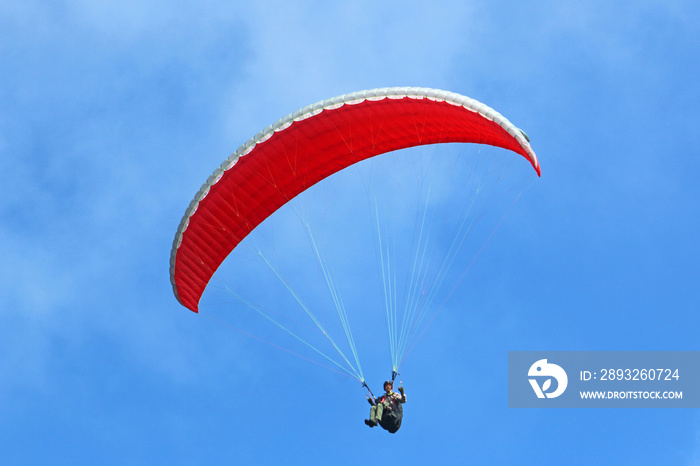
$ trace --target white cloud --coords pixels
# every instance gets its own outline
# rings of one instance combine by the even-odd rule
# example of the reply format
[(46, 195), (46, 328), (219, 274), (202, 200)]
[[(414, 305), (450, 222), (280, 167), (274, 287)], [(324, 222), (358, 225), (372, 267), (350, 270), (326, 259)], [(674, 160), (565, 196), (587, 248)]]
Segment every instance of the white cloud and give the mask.
[(238, 136), (235, 140), (242, 143), (263, 127), (303, 106), (344, 93), (385, 86), (411, 86), (444, 87), (452, 80), (447, 75), (454, 65), (456, 54), (468, 39), (471, 32), (465, 25), (472, 22), (472, 10), (460, 2), (437, 2), (428, 8), (398, 2), (380, 3), (367, 1), (337, 4), (276, 2), (272, 4), (256, 1), (246, 15), (247, 47), (250, 57), (244, 64), (244, 78), (233, 83), (224, 101), (229, 111), (227, 126), (229, 134)]

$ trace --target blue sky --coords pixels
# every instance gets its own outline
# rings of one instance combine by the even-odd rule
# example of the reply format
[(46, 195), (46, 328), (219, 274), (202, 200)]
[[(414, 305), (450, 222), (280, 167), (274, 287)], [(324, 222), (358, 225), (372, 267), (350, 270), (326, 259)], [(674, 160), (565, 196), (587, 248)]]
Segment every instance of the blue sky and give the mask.
[[(264, 2), (68, 1), (1, 1), (0, 8), (0, 355), (0, 453), (3, 464), (219, 464), (356, 464), (361, 461), (553, 464), (700, 464), (700, 416), (696, 410), (516, 410), (507, 408), (507, 352), (514, 350), (697, 350), (700, 259), (697, 126), (700, 100), (700, 8), (692, 1), (584, 2), (402, 2)], [(363, 426), (368, 406), (358, 384), (186, 310), (173, 297), (167, 273), (172, 237), (190, 199), (217, 165), (258, 130), (306, 104), (351, 91), (397, 85), (443, 88), (483, 101), (529, 132), (543, 175), (525, 191), (450, 302), (464, 312), (442, 311), (416, 347), (402, 374), (409, 400), (402, 429), (395, 436)]]

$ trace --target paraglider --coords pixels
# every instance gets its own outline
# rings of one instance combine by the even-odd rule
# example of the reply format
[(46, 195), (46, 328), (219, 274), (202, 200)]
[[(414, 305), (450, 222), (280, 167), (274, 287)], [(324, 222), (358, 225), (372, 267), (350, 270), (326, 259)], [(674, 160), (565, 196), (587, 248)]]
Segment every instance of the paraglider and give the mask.
[(369, 419), (365, 419), (365, 424), (372, 428), (379, 425), (384, 429), (391, 433), (396, 433), (401, 426), (403, 415), (403, 404), (407, 401), (403, 385), (398, 388), (400, 394), (393, 392), (393, 381), (388, 380), (383, 383), (385, 394), (375, 400), (370, 395), (367, 398), (371, 406)]
[[(455, 93), (427, 88), (401, 87), (376, 89), (343, 95), (302, 108), (262, 130), (242, 145), (215, 170), (198, 192), (186, 210), (175, 235), (170, 260), (170, 279), (175, 296), (182, 305), (194, 312), (199, 312), (200, 300), (214, 274), (224, 261), (249, 234), (280, 208), (321, 181), (353, 165), (381, 154), (413, 147), (447, 143), (474, 143), (499, 147), (524, 157), (539, 176), (540, 166), (526, 134), (496, 111), (477, 101)], [(326, 279), (356, 362), (355, 368), (326, 331), (325, 324), (316, 318), (283, 277), (273, 272), (349, 367), (340, 368), (366, 386), (345, 311), (331, 280)], [(373, 404), (368, 426), (380, 425), (393, 434), (401, 425), (405, 395), (400, 387), (401, 395), (393, 393), (393, 379), (385, 388), (386, 393)], [(416, 335), (418, 317), (411, 315), (414, 320), (400, 329), (395, 317), (388, 317), (390, 330), (407, 334), (390, 336), (392, 348), (392, 371), (394, 375), (409, 350), (409, 344)], [(271, 318), (266, 318), (329, 361), (326, 355)], [(439, 263), (442, 275), (454, 258), (453, 254), (450, 259)], [(325, 264), (316, 250), (320, 268), (326, 273)], [(418, 290), (424, 296), (432, 296), (428, 291)], [(386, 304), (397, 301), (394, 295)], [(421, 305), (432, 301), (420, 299)]]
[(470, 98), (449, 92), (423, 88), (383, 88), (338, 96), (298, 110), (256, 134), (221, 164), (202, 187), (188, 207), (177, 231), (171, 254), (170, 273), (173, 290), (180, 303), (196, 313), (203, 292), (214, 273), (231, 251), (259, 224), (292, 198), (330, 175), (364, 159), (395, 150), (420, 145), (454, 142), (487, 144), (510, 150), (526, 158), (540, 175), (539, 163), (524, 133), (494, 110)]

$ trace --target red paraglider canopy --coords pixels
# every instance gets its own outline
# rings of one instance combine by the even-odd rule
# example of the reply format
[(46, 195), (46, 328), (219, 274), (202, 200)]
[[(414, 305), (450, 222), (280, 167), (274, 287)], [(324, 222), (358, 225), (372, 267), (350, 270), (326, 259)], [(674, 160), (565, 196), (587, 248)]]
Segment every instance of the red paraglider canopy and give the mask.
[(208, 179), (188, 208), (177, 232), (171, 255), (170, 275), (175, 295), (184, 306), (197, 313), (199, 300), (213, 274), (228, 255), (256, 226), (297, 195), (327, 177), (355, 163), (386, 152), (420, 145), (454, 142), (488, 144), (513, 151), (527, 158), (539, 175), (539, 165), (524, 133), (492, 109), (472, 99), (454, 93), (422, 88), (385, 88), (349, 94), (324, 101), (295, 112), (262, 131), (243, 145)]

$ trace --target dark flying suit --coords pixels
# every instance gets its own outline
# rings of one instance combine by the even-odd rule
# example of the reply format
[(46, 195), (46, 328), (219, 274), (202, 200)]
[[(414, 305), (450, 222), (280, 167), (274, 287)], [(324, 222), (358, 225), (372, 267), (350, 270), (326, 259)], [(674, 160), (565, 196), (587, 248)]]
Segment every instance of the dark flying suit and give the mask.
[(403, 414), (402, 404), (406, 402), (406, 396), (395, 392), (391, 392), (376, 399), (376, 404), (371, 407), (370, 414), (370, 420), (378, 422), (380, 426), (391, 433), (396, 433), (399, 429), (401, 425)]

